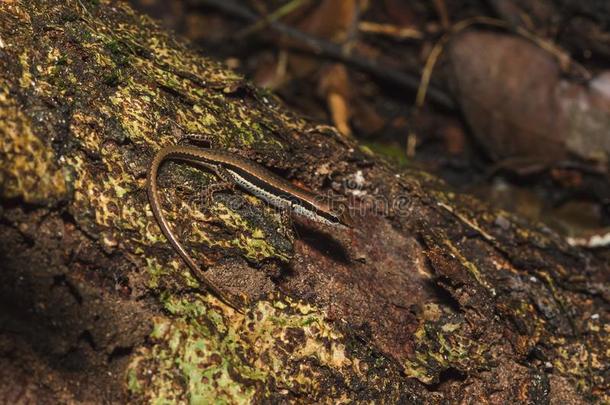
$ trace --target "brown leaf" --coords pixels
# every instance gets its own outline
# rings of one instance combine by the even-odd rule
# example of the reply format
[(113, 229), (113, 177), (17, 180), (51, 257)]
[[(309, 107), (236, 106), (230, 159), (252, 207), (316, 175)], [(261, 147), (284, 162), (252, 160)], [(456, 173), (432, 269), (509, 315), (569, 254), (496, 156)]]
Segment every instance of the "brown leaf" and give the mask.
[(456, 90), (458, 100), (476, 138), (486, 149), (492, 158), (497, 160), (514, 159), (532, 162), (550, 163), (572, 156), (606, 166), (610, 152), (610, 73), (606, 72), (599, 75), (586, 86), (561, 79), (561, 72), (556, 61), (549, 53), (524, 39), (494, 33), (468, 32), (459, 36), (452, 42), (449, 52), (453, 74), (451, 80)]
[(551, 56), (528, 41), (507, 35), (471, 31), (460, 35), (453, 40), (449, 50), (453, 75), (451, 79), (456, 91), (457, 98), (476, 138), (495, 160), (518, 157), (528, 157), (548, 161), (562, 159), (566, 153), (564, 135), (558, 126), (559, 109), (554, 94), (559, 82), (559, 68)]
[(337, 42), (341, 42), (345, 40), (347, 34), (354, 23), (355, 17), (358, 10), (358, 0), (344, 0), (340, 1), (334, 0), (324, 0), (306, 19), (299, 24), (299, 28), (304, 31), (319, 37), (333, 40)]

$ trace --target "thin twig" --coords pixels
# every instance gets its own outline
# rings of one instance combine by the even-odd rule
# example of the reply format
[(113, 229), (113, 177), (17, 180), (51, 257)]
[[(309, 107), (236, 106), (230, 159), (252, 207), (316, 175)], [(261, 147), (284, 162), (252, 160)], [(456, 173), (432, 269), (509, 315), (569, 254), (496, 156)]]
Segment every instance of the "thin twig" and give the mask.
[(268, 26), (273, 22), (280, 20), (281, 18), (306, 5), (310, 3), (311, 0), (291, 0), (273, 12), (264, 17), (263, 17), (253, 24), (243, 30), (238, 32), (235, 36), (238, 38), (242, 38), (252, 34)]
[(411, 27), (400, 27), (395, 25), (366, 21), (361, 21), (358, 25), (359, 31), (363, 33), (376, 34), (387, 36), (401, 40), (405, 39), (420, 40), (424, 37), (423, 33), (415, 28)]

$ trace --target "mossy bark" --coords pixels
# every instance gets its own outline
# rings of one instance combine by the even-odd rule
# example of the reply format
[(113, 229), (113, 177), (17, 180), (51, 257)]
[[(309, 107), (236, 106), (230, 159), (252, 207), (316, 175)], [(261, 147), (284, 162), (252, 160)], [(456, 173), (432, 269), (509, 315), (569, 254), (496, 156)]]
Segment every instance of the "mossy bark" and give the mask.
[[(440, 403), (466, 401), (557, 403), (608, 400), (608, 265), (585, 252), (572, 249), (555, 235), (467, 197), (448, 192), (442, 183), (422, 172), (395, 170), (355, 144), (288, 112), (276, 99), (220, 65), (203, 57), (119, 1), (1, 1), (0, 7), (0, 400), (44, 402), (207, 402), (213, 398), (230, 402), (337, 402)], [(199, 191), (216, 180), (212, 174), (181, 164), (167, 164), (160, 177), (166, 214), (182, 239), (220, 287), (251, 302), (242, 316), (202, 290), (162, 236), (150, 211), (144, 185), (147, 166), (158, 147), (176, 142), (181, 130), (210, 134), (221, 147), (232, 148), (304, 187), (351, 200), (356, 227), (352, 230), (329, 230), (310, 224), (298, 225), (294, 242), (281, 226), (280, 215), (243, 192), (219, 193), (207, 204), (198, 203)]]

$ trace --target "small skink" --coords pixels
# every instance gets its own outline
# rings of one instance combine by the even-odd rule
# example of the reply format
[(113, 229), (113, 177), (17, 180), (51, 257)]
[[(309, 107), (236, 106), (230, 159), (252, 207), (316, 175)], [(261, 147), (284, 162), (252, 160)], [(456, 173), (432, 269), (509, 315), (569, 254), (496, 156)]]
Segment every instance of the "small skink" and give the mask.
[(148, 171), (147, 184), (148, 196), (152, 211), (163, 233), (171, 244), (195, 275), (207, 288), (228, 305), (241, 312), (238, 306), (217, 287), (208, 278), (172, 232), (167, 221), (162, 213), (158, 195), (157, 179), (158, 171), (163, 162), (167, 160), (180, 160), (209, 169), (224, 181), (232, 182), (257, 197), (280, 209), (289, 211), (297, 216), (330, 226), (351, 226), (351, 219), (347, 207), (342, 203), (338, 202), (334, 203), (313, 193), (298, 187), (263, 167), (249, 160), (232, 153), (223, 150), (203, 148), (191, 146), (169, 146), (161, 149), (154, 158)]

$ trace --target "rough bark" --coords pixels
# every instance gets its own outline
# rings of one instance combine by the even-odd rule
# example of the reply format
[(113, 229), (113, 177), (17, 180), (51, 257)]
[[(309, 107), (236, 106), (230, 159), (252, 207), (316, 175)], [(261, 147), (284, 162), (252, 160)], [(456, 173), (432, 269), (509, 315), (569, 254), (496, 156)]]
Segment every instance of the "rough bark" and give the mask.
[[(46, 402), (205, 401), (215, 397), (231, 402), (325, 402), (377, 400), (392, 403), (442, 403), (457, 401), (503, 403), (569, 403), (608, 401), (608, 264), (583, 251), (572, 249), (554, 234), (466, 196), (452, 194), (439, 180), (418, 171), (399, 172), (351, 142), (288, 112), (275, 99), (222, 66), (203, 57), (118, 1), (0, 1), (0, 402)], [(291, 180), (319, 192), (347, 196), (356, 208), (354, 231), (328, 230), (308, 224), (298, 226), (294, 242), (280, 225), (280, 216), (243, 192), (219, 193), (205, 207), (197, 202), (198, 191), (217, 180), (213, 175), (182, 164), (167, 164), (159, 177), (167, 216), (188, 247), (221, 287), (252, 302), (242, 316), (202, 290), (164, 239), (151, 214), (145, 191), (145, 171), (156, 148), (176, 142), (178, 128), (213, 135), (219, 145), (235, 148)]]

